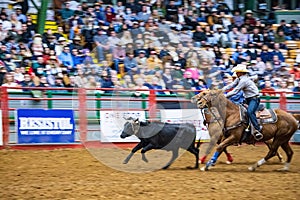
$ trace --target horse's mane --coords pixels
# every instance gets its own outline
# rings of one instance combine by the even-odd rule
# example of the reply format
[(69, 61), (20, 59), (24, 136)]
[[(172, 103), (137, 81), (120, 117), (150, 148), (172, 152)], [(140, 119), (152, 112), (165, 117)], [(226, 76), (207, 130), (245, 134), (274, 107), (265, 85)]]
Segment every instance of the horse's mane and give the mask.
[[(208, 92), (212, 95), (216, 95), (216, 98), (212, 98), (212, 102), (211, 103), (215, 105), (219, 105), (223, 103), (225, 106), (229, 106), (231, 108), (235, 109), (239, 109), (238, 105), (235, 104), (227, 98), (225, 96), (222, 90), (218, 89), (214, 89), (216, 90), (211, 90)], [(224, 109), (226, 108), (224, 107), (223, 107)]]

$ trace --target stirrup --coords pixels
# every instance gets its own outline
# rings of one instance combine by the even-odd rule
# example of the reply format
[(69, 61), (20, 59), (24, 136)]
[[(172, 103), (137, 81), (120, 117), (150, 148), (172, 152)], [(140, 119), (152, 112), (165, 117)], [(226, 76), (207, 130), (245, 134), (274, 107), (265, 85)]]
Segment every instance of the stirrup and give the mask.
[(259, 141), (259, 140), (263, 139), (263, 134), (261, 132), (257, 131), (256, 131), (254, 135), (255, 140)]

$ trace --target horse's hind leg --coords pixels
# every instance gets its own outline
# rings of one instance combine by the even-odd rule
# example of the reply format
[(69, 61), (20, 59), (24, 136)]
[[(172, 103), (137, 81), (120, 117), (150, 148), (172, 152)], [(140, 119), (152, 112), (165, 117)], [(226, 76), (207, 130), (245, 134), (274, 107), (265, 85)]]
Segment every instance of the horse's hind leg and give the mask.
[[(278, 150), (276, 153), (276, 155), (281, 163), (282, 161), (283, 163), (283, 157)], [(270, 151), (270, 147), (272, 143), (272, 140), (269, 140), (264, 142), (267, 146)]]
[(289, 142), (287, 142), (281, 145), (282, 148), (285, 152), (287, 156), (287, 161), (285, 163), (284, 167), (281, 169), (278, 170), (282, 171), (288, 171), (289, 169), (290, 163), (292, 159), (293, 155), (293, 149), (292, 151), (290, 144), (289, 146)]
[(277, 152), (279, 147), (282, 143), (283, 142), (279, 141), (279, 138), (275, 138), (270, 146), (268, 154), (262, 159), (260, 160), (252, 166), (251, 165), (248, 169), (251, 171), (255, 171), (257, 167), (259, 167), (264, 164), (271, 158), (275, 156)]

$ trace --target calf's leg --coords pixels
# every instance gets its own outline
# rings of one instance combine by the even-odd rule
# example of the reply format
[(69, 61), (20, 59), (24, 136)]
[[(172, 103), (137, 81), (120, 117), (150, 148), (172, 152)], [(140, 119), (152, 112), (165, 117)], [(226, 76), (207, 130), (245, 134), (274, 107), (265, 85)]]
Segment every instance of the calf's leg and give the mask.
[(133, 155), (133, 154), (139, 150), (143, 147), (143, 143), (141, 142), (139, 143), (133, 148), (131, 152), (126, 158), (123, 162), (123, 164), (127, 164)]

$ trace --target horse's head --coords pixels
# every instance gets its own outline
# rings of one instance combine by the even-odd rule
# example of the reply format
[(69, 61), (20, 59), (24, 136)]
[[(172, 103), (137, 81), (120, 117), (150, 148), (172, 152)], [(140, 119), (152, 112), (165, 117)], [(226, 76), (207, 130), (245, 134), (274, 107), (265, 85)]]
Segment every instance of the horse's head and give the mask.
[(200, 93), (192, 97), (191, 102), (193, 103), (197, 103), (198, 108), (203, 109), (201, 108), (209, 107), (209, 106), (214, 99), (223, 91), (221, 90), (205, 90)]

